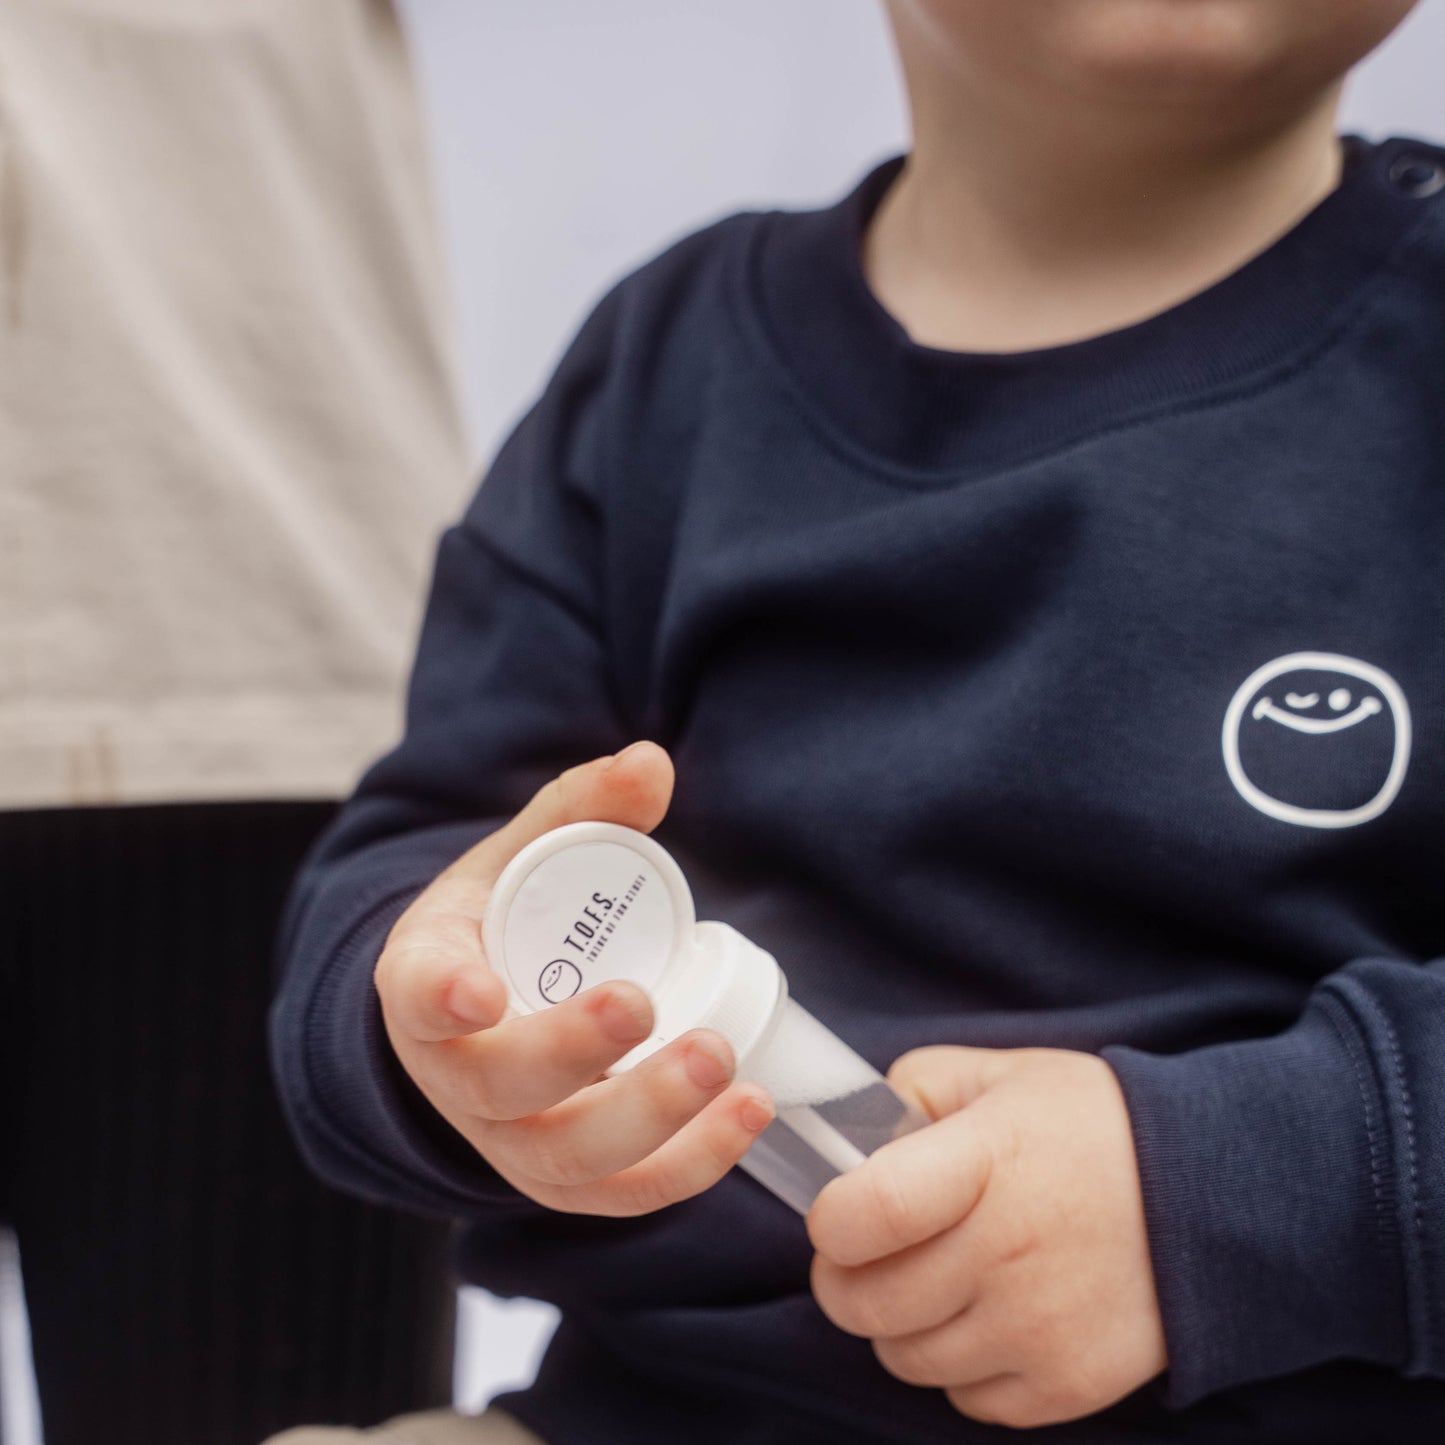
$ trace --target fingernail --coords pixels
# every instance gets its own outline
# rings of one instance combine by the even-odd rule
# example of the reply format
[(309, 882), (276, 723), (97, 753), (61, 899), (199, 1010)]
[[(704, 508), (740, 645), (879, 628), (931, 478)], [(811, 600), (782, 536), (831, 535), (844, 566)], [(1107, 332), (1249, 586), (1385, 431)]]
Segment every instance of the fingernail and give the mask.
[(686, 1057), (686, 1066), (689, 1077), (698, 1088), (708, 1090), (717, 1088), (728, 1080), (732, 1073), (731, 1060), (723, 1056), (706, 1043), (695, 1041), (689, 1047)]
[(745, 1128), (754, 1133), (761, 1133), (772, 1121), (775, 1114), (769, 1105), (756, 1096), (747, 1096), (739, 1108), (738, 1118)]
[(639, 740), (629, 745), (612, 756), (608, 761), (607, 768), (610, 769), (641, 749), (649, 745), (644, 740)]
[(598, 1012), (599, 1021), (609, 1037), (621, 1044), (636, 1044), (647, 1036), (651, 1027), (650, 1017), (642, 1004), (628, 1000), (625, 996), (608, 994)]

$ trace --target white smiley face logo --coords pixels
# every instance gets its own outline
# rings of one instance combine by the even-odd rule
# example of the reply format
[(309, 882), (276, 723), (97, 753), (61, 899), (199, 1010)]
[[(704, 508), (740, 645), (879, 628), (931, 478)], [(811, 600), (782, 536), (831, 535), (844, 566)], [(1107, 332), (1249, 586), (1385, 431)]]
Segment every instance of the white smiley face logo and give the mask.
[(1338, 654), (1300, 652), (1279, 658), (1257, 669), (1237, 690), (1225, 714), (1222, 739), (1225, 764), (1231, 781), (1245, 801), (1267, 816), (1295, 825), (1319, 828), (1344, 828), (1364, 823), (1382, 814), (1396, 798), (1407, 770), (1412, 742), (1408, 702), (1395, 680), (1378, 667)]

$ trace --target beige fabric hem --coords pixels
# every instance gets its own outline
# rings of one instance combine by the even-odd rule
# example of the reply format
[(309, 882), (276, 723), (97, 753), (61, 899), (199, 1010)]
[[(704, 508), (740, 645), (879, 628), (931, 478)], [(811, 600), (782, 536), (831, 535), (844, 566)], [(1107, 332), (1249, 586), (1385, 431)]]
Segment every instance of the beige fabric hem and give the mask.
[(0, 807), (17, 808), (168, 802), (340, 798), (349, 794), (362, 770), (399, 737), (402, 711), (399, 690), (376, 689), (288, 696), (259, 693), (218, 698), (160, 699), (130, 704), (21, 704), (0, 708)]
[(539, 1437), (501, 1410), (492, 1409), (479, 1416), (464, 1416), (449, 1410), (443, 1410), (402, 1416), (370, 1430), (327, 1427), (300, 1427), (270, 1438), (264, 1445), (344, 1445), (348, 1442), (360, 1442), (364, 1445), (546, 1445)]

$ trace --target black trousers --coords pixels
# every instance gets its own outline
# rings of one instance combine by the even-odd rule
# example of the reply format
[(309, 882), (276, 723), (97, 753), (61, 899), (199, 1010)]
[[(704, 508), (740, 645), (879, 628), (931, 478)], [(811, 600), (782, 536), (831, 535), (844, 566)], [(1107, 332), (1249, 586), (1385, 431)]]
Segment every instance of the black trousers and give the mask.
[(372, 1424), (392, 1413), (448, 1402), (454, 1318), (448, 1228), (345, 1198), (310, 1178), (285, 1130), (266, 1062), (265, 1037), (274, 927), (292, 872), (333, 808), (319, 804), (210, 804), (0, 813), (0, 1214), (18, 1233), (47, 1445), (253, 1445), (267, 1434), (297, 1423)]

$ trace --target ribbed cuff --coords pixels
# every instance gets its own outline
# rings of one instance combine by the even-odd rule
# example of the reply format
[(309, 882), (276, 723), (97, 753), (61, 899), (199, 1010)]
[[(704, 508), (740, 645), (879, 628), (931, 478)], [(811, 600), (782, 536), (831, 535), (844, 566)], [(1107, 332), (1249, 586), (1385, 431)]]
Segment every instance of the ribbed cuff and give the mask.
[(441, 869), (491, 829), (470, 824), (379, 846), (317, 886), (291, 937), (285, 983), (270, 1016), (273, 1062), (290, 1121), (307, 1161), (316, 1172), (348, 1191), (405, 1207), (456, 1217), (470, 1214), (487, 1201), (519, 1197), (430, 1106), (401, 1069), (385, 1033), (372, 975), (395, 921)]
[(1120, 1047), (1104, 1053), (1121, 1082), (1133, 1124), (1154, 1268), (1169, 1352), (1168, 1400), (1180, 1408), (1223, 1388), (1279, 1376), (1339, 1358), (1402, 1366), (1408, 1347), (1395, 1192), (1385, 1104), (1370, 1059), (1349, 1012), (1338, 999), (1321, 993), (1297, 1025), (1275, 1038), (1215, 1046), (1168, 1058)]

